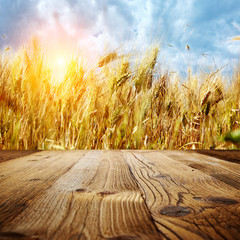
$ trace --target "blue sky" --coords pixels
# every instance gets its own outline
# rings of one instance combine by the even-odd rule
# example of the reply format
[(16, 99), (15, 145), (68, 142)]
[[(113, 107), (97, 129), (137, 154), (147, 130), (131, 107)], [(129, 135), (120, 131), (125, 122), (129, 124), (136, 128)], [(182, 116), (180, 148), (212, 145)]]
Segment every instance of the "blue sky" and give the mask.
[[(95, 50), (101, 52), (106, 41), (114, 48), (124, 44), (138, 48), (145, 46), (159, 40), (162, 42), (162, 59), (172, 69), (185, 69), (189, 58), (190, 58), (192, 66), (203, 66), (208, 65), (220, 67), (226, 64), (232, 64), (238, 62), (240, 51), (240, 41), (232, 41), (231, 39), (236, 36), (240, 36), (240, 0), (167, 0), (73, 0), (0, 0), (0, 33), (5, 35), (7, 39), (0, 37), (0, 48), (10, 45), (16, 48), (33, 34), (37, 33), (44, 39), (51, 42), (60, 42), (65, 44), (67, 49), (74, 41), (80, 46), (86, 47), (91, 51)], [(186, 51), (186, 45), (190, 45), (190, 51)]]

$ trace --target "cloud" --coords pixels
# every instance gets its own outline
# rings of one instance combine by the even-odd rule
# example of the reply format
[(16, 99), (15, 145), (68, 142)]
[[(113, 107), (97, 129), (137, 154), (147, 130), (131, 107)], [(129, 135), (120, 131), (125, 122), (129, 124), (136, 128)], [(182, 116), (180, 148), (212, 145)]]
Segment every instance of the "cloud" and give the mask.
[[(40, 23), (37, 13), (36, 5), (35, 1), (24, 1), (18, 0), (8, 1), (0, 0), (0, 14), (1, 18), (0, 25), (0, 29), (1, 33), (5, 34), (10, 42), (15, 44), (23, 38), (24, 34), (31, 31), (33, 27), (34, 28), (41, 24)], [(29, 23), (31, 20), (31, 29)]]
[[(239, 58), (239, 42), (233, 42), (229, 41), (232, 37), (240, 35), (240, 6), (237, 0), (224, 0), (220, 1), (214, 0), (210, 1), (206, 0), (197, 1), (193, 0), (171, 0), (167, 1), (161, 0), (92, 0), (85, 1), (71, 0), (12, 0), (10, 1), (0, 0), (0, 14), (1, 18), (0, 27), (0, 33), (7, 35), (7, 41), (1, 37), (0, 44), (2, 45), (8, 43), (12, 44), (16, 47), (26, 41), (32, 33), (37, 33), (54, 44), (54, 42), (64, 43), (67, 46), (72, 46), (74, 41), (85, 48), (91, 46), (99, 51), (104, 48), (104, 42), (108, 41), (112, 47), (116, 47), (124, 43), (129, 46), (140, 48), (158, 40), (163, 42), (162, 56), (169, 61), (170, 65), (176, 68), (185, 67), (189, 53), (191, 56), (194, 65), (202, 64), (206, 58), (201, 54), (206, 54), (207, 58), (212, 60), (214, 56), (224, 62)], [(190, 52), (186, 50), (187, 43), (190, 47)], [(170, 43), (173, 47), (166, 45)]]

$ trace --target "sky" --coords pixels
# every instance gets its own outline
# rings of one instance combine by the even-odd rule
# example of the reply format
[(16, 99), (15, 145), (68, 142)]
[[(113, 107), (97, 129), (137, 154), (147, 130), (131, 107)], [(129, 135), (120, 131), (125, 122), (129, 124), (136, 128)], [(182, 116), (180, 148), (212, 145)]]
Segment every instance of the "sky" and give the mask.
[(161, 42), (161, 61), (173, 70), (182, 71), (186, 70), (187, 66), (198, 67), (212, 66), (218, 68), (225, 65), (232, 66), (238, 62), (240, 53), (240, 41), (232, 41), (233, 37), (240, 36), (240, 4), (239, 0), (160, 0), (37, 0), (0, 0), (0, 49), (9, 45), (15, 50), (28, 40), (31, 36), (36, 34), (56, 51), (71, 51), (72, 46), (77, 46), (90, 52), (102, 53), (106, 45), (113, 49), (122, 46), (126, 46), (140, 50), (156, 42)]

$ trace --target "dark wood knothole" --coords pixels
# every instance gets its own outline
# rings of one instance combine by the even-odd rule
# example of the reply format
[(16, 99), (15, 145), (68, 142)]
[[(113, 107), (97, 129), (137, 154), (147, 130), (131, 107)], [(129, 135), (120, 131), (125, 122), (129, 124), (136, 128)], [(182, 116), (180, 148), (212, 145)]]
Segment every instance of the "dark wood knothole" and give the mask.
[(106, 196), (110, 195), (115, 194), (115, 192), (105, 191), (101, 191), (103, 192), (99, 192), (96, 194), (102, 196)]
[(156, 178), (167, 178), (167, 175), (159, 174), (155, 175)]
[(224, 204), (229, 205), (238, 204), (239, 202), (235, 200), (230, 198), (220, 197), (208, 197), (204, 199), (208, 202), (219, 204)]
[(77, 193), (89, 192), (87, 190), (83, 188), (80, 188), (75, 190)]
[(180, 217), (185, 216), (191, 213), (191, 210), (189, 208), (180, 206), (169, 206), (162, 208), (160, 211), (161, 214), (164, 215), (174, 217)]
[(33, 178), (33, 179), (28, 180), (30, 181), (41, 181), (41, 179), (37, 178)]

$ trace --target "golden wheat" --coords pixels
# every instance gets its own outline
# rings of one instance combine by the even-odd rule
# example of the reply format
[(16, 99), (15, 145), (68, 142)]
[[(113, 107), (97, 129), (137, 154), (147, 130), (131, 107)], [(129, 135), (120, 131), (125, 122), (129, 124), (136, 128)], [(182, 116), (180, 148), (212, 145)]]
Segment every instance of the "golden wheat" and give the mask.
[(0, 81), (0, 149), (130, 149), (164, 149), (231, 148), (235, 146), (224, 143), (220, 138), (224, 133), (240, 128), (240, 79), (239, 69), (236, 70), (230, 84), (226, 84), (219, 69), (210, 73), (202, 73), (194, 76), (190, 70), (189, 74), (184, 83), (167, 72), (161, 72), (159, 65), (159, 46), (149, 47), (142, 58), (126, 54), (121, 55), (114, 51), (105, 55), (99, 60), (97, 65), (89, 64), (89, 68), (84, 67), (81, 59), (86, 56), (76, 57), (69, 62), (63, 81), (59, 84), (53, 84), (54, 76), (50, 67), (47, 63), (47, 56), (37, 39), (33, 39), (28, 46), (24, 47), (10, 59), (4, 52), (1, 56)]

